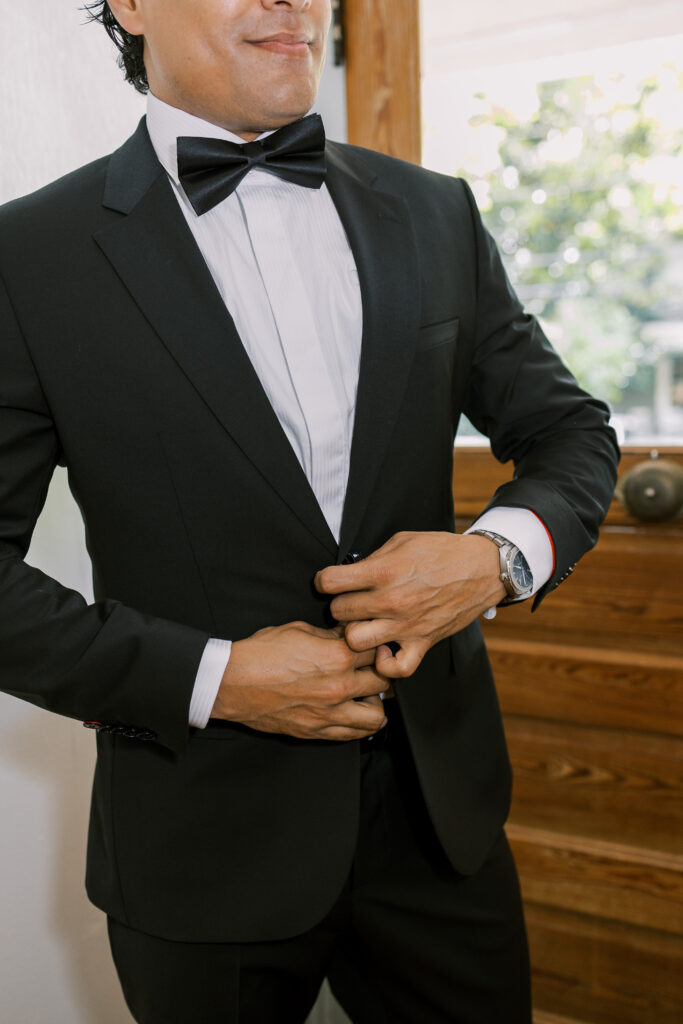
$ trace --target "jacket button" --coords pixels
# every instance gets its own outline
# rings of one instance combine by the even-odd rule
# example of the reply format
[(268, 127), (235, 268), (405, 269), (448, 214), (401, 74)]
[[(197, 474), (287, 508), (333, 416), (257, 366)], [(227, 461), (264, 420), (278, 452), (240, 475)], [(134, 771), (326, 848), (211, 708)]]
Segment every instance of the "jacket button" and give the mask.
[(350, 551), (343, 560), (342, 564), (347, 565), (356, 563), (364, 559), (364, 557), (362, 553), (355, 551)]

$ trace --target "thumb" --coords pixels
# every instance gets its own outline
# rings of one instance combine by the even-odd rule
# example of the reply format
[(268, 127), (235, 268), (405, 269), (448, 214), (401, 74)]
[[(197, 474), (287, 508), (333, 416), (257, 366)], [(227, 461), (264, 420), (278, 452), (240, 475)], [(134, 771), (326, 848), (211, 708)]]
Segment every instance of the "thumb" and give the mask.
[(400, 649), (393, 655), (390, 647), (384, 643), (378, 648), (375, 663), (377, 671), (387, 678), (404, 678), (413, 674), (419, 666), (428, 648), (422, 641), (402, 641)]
[(375, 665), (379, 672), (386, 662), (393, 662), (394, 658), (394, 655), (390, 647), (386, 644), (382, 644), (377, 648)]

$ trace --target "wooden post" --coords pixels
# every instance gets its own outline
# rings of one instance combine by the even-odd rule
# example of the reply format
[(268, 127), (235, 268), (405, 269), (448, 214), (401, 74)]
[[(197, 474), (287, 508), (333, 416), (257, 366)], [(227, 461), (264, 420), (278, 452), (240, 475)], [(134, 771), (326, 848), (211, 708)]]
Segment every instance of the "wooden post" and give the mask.
[(347, 56), (347, 97), (349, 142), (417, 163), (421, 161), (421, 105), (419, 0), (344, 0), (345, 51)]

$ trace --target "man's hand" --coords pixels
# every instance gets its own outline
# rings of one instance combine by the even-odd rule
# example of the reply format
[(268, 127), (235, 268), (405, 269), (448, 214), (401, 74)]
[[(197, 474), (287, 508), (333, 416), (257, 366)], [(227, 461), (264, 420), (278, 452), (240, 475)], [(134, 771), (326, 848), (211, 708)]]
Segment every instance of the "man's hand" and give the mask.
[(364, 738), (377, 732), (385, 722), (383, 706), (378, 694), (387, 689), (387, 683), (373, 667), (376, 655), (374, 648), (358, 653), (351, 650), (342, 637), (343, 629), (324, 630), (299, 621), (281, 626), (263, 629), (243, 640), (233, 643), (231, 656), (220, 686), (211, 716), (241, 723), (259, 731), (285, 734), (299, 738), (345, 741)]
[[(340, 622), (346, 623), (345, 638), (350, 648), (358, 652), (377, 650), (376, 668), (383, 676), (397, 678), (411, 676), (428, 650), (438, 641), (464, 628), (486, 609), (497, 604), (506, 595), (500, 576), (498, 547), (491, 541), (478, 535), (458, 536), (444, 532), (403, 532), (397, 534), (366, 559), (351, 565), (329, 566), (316, 574), (315, 584), (320, 593), (336, 595), (331, 603), (332, 614)], [(390, 641), (398, 642), (401, 648), (394, 657), (386, 644)]]

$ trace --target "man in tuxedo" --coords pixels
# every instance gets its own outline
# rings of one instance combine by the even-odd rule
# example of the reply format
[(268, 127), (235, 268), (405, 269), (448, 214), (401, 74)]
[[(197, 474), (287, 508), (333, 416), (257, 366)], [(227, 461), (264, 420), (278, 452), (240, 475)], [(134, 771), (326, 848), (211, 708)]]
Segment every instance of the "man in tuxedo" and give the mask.
[[(529, 1022), (527, 953), (517, 880), (504, 834), (510, 779), (502, 726), (477, 617), (498, 605), (551, 592), (593, 543), (612, 492), (617, 452), (604, 405), (584, 394), (515, 297), (466, 184), (372, 152), (325, 141), (314, 104), (330, 20), (330, 0), (113, 0), (89, 6), (118, 44), (129, 81), (149, 95), (147, 117), (121, 150), (0, 211), (0, 671), (4, 690), (97, 729), (97, 749), (86, 880), (89, 897), (108, 914), (112, 950), (128, 1005), (142, 1024), (303, 1022), (325, 975), (355, 1022)], [(94, 605), (22, 562), (53, 471), (61, 462), (84, 517), (97, 597)], [(464, 537), (454, 534), (451, 476), (453, 438), (462, 411), (488, 436), (499, 460), (514, 460), (515, 473)]]

